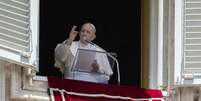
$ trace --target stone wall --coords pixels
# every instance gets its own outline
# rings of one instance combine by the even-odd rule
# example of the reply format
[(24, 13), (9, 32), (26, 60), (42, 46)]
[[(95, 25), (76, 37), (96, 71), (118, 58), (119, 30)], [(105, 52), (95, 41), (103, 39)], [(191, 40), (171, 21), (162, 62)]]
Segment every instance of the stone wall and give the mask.
[(48, 96), (47, 90), (48, 86), (47, 79), (46, 77), (42, 77), (38, 78), (38, 76), (32, 77), (36, 74), (33, 74), (30, 68), (26, 68), (15, 64), (3, 61), (0, 61), (0, 101), (50, 101), (49, 94)]

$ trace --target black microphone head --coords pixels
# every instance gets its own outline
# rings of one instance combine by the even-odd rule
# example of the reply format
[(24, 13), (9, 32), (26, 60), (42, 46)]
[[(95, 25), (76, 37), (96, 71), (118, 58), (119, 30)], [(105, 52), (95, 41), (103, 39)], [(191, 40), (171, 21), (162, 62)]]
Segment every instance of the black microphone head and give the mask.
[(118, 53), (111, 52), (110, 53), (111, 55), (115, 57), (119, 56), (116, 54)]

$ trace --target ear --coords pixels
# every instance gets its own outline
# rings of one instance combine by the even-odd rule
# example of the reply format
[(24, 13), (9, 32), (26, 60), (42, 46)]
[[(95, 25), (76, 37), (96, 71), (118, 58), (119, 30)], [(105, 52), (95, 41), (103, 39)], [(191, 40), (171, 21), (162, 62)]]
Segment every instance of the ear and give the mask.
[(96, 38), (96, 34), (95, 34), (91, 37), (91, 41), (92, 41)]

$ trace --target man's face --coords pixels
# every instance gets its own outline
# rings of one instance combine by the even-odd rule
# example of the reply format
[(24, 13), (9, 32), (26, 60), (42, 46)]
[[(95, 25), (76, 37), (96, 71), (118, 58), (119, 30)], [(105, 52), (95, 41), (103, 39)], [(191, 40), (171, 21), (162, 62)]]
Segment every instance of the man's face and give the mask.
[(85, 42), (85, 40), (92, 41), (95, 35), (95, 32), (93, 27), (91, 26), (93, 25), (88, 24), (84, 24), (81, 29), (79, 34), (80, 36), (80, 40), (81, 42)]

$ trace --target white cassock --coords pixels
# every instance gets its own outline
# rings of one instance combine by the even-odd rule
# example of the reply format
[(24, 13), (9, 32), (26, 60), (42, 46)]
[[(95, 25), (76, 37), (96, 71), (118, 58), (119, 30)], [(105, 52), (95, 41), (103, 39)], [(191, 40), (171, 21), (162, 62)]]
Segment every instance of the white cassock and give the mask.
[(103, 50), (93, 45), (89, 44), (84, 47), (81, 47), (79, 41), (74, 41), (70, 44), (72, 45), (65, 44), (65, 42), (62, 43), (57, 45), (57, 46), (55, 49), (55, 67), (60, 68), (60, 69), (64, 74), (64, 78), (68, 79), (72, 79), (85, 81), (101, 83), (108, 83), (108, 81), (110, 77), (113, 73), (113, 72), (110, 65), (107, 57), (106, 54), (96, 54), (95, 59), (99, 65), (99, 68), (98, 72), (100, 73), (91, 73), (93, 72), (88, 73), (86, 72), (72, 71), (72, 65), (77, 52), (78, 48), (88, 49), (90, 50), (103, 51)]

